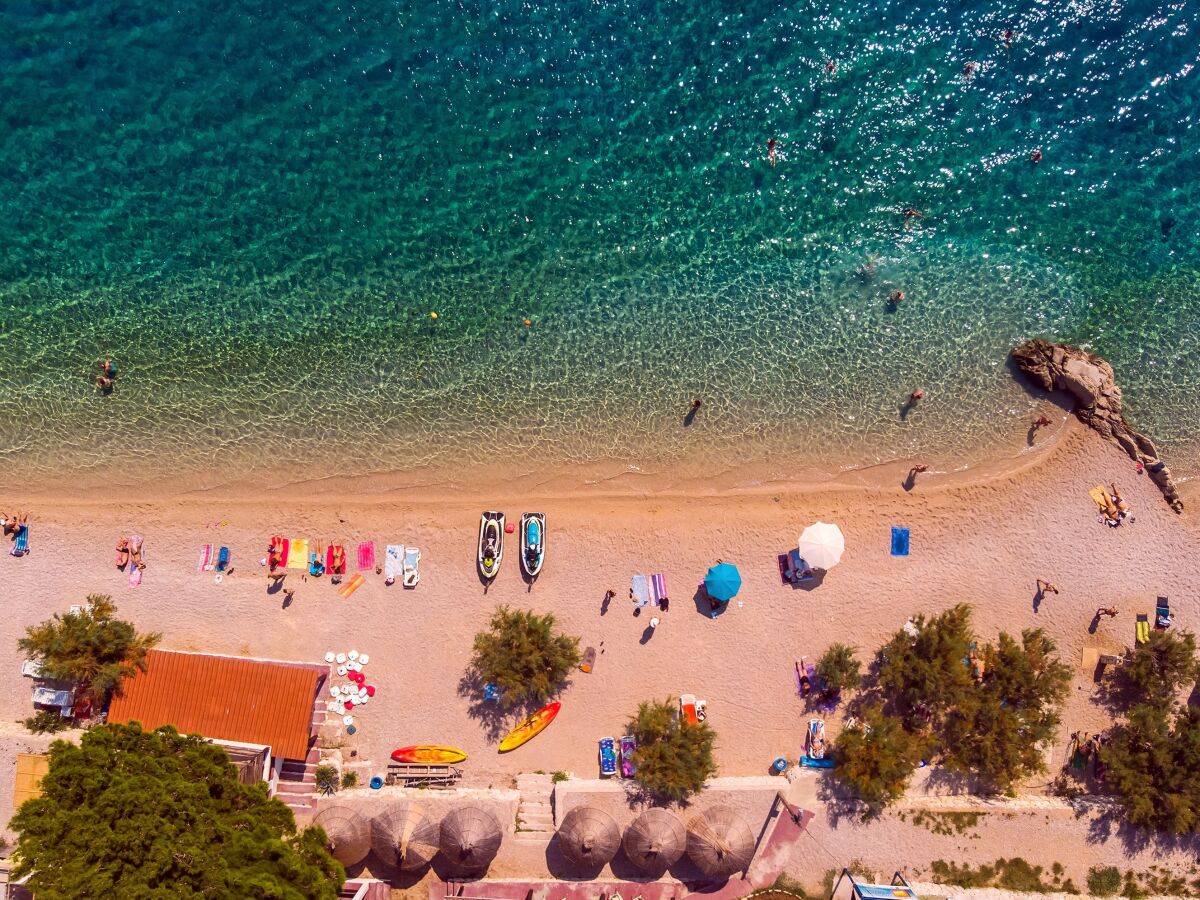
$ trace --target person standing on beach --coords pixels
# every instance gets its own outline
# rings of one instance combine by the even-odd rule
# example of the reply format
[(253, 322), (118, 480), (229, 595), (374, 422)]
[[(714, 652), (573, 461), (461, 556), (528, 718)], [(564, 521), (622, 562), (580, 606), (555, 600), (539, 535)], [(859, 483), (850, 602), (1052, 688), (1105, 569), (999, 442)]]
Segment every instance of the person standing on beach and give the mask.
[(1052, 423), (1050, 419), (1044, 415), (1040, 415), (1033, 423), (1033, 427), (1035, 430), (1041, 428), (1050, 426)]
[(1057, 595), (1060, 593), (1059, 588), (1054, 584), (1043, 579), (1039, 578), (1036, 582), (1038, 597), (1042, 598), (1048, 593), (1053, 593)]
[(910, 483), (915, 482), (917, 475), (926, 472), (928, 469), (928, 464), (917, 464), (912, 467), (909, 472), (908, 477)]

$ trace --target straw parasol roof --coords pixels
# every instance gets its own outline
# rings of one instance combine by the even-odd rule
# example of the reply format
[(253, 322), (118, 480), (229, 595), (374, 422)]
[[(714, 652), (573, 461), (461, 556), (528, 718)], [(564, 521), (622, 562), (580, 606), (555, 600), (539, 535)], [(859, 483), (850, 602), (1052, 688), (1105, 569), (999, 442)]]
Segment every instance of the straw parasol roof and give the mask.
[(492, 814), (478, 807), (467, 806), (455, 809), (442, 820), (439, 841), (440, 850), (454, 868), (465, 871), (486, 869), (497, 853), (502, 841), (501, 825)]
[(689, 821), (687, 839), (687, 853), (698, 868), (711, 877), (727, 877), (748, 866), (754, 854), (755, 838), (750, 828), (741, 817), (725, 806), (712, 806)]
[(584, 869), (599, 869), (614, 857), (620, 845), (620, 832), (616, 822), (608, 813), (593, 807), (578, 807), (571, 810), (564, 816), (558, 831), (559, 845), (565, 857), (573, 864)]
[(398, 801), (389, 805), (371, 821), (371, 844), (376, 854), (389, 865), (406, 870), (416, 870), (428, 865), (437, 852), (439, 841), (438, 828), (424, 816), (417, 805)]
[(345, 866), (354, 866), (361, 862), (366, 856), (370, 848), (370, 828), (367, 818), (350, 806), (335, 803), (321, 805), (312, 823), (323, 828), (327, 837), (327, 846), (334, 857)]
[(675, 814), (663, 808), (649, 808), (636, 818), (625, 832), (623, 843), (626, 855), (633, 864), (644, 872), (663, 872), (683, 855), (686, 844), (686, 834), (683, 825)]

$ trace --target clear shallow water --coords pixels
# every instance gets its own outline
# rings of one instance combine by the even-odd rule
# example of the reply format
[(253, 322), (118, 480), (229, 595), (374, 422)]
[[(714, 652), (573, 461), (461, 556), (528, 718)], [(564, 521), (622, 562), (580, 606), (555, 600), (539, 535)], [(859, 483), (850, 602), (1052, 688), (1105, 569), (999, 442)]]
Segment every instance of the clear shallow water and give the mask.
[[(0, 15), (0, 299), (0, 446), (13, 476), (123, 463), (151, 473), (255, 465), (305, 476), (517, 458), (546, 465), (613, 459), (661, 464), (700, 453), (716, 462), (815, 459), (833, 468), (918, 455), (949, 467), (993, 447), (1019, 447), (1032, 403), (1005, 369), (1006, 350), (1031, 335), (1084, 343), (1114, 362), (1132, 418), (1188, 471), (1200, 432), (1200, 143), (1196, 71), (1200, 5), (1155, 3), (718, 2), (398, 3), (196, 3), (178, 11), (145, 1), (4, 3)], [(115, 394), (100, 399), (89, 380), (105, 352), (122, 366)], [(902, 421), (898, 404), (917, 385), (928, 391), (923, 407)], [(695, 395), (705, 406), (692, 429), (679, 423)], [(766, 162), (767, 138), (780, 140), (779, 165)], [(884, 298), (898, 288), (908, 299), (892, 313)], [(902, 209), (924, 213), (904, 228)]]

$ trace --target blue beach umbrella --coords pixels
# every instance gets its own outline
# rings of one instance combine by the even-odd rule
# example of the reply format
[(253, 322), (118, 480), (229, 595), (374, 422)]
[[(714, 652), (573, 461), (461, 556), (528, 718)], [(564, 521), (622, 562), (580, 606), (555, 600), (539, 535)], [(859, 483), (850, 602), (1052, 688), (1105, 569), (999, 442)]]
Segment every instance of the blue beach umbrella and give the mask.
[(742, 579), (736, 566), (726, 563), (719, 563), (708, 570), (704, 580), (704, 586), (707, 593), (710, 597), (721, 602), (726, 602), (732, 599), (738, 592), (742, 583)]

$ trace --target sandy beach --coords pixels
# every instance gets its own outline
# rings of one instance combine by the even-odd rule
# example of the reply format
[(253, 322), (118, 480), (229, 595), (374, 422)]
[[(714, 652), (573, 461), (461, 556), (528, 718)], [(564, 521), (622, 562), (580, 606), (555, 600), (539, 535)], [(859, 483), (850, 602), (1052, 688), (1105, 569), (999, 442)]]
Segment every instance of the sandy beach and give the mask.
[[(452, 744), (467, 752), (466, 787), (510, 787), (515, 774), (540, 770), (596, 778), (596, 739), (621, 733), (639, 701), (690, 692), (708, 700), (721, 776), (763, 775), (774, 757), (799, 755), (806, 714), (795, 692), (792, 663), (840, 640), (858, 648), (863, 661), (914, 612), (934, 613), (961, 601), (973, 604), (980, 636), (1043, 626), (1077, 672), (1051, 768), (1060, 766), (1069, 731), (1101, 729), (1107, 721), (1078, 662), (1085, 645), (1119, 650), (1132, 642), (1135, 613), (1152, 611), (1156, 595), (1170, 595), (1177, 624), (1188, 629), (1200, 613), (1200, 535), (1189, 515), (1177, 516), (1120, 451), (1070, 420), (1044, 446), (1007, 470), (956, 476), (922, 475), (913, 490), (904, 490), (902, 471), (878, 470), (868, 482), (801, 489), (794, 485), (659, 492), (643, 481), (568, 492), (516, 482), (489, 496), (429, 486), (390, 491), (385, 483), (301, 485), (255, 497), (224, 490), (141, 496), (127, 489), (76, 496), (4, 492), (0, 509), (31, 509), (31, 553), (25, 558), (0, 557), (5, 610), (0, 639), (10, 650), (0, 690), (0, 714), (10, 722), (30, 715), (29, 690), (14, 643), (26, 627), (95, 593), (107, 593), (140, 629), (163, 632), (162, 648), (320, 662), (327, 650), (356, 649), (372, 657), (366, 674), (379, 693), (359, 717), (352, 748), (382, 770), (392, 749), (410, 743)], [(554, 613), (565, 630), (601, 651), (594, 674), (576, 673), (562, 696), (563, 712), (548, 731), (515, 753), (498, 756), (495, 743), (512, 722), (480, 718), (478, 704), (460, 690), (473, 636), (500, 603)], [(421, 584), (409, 591), (372, 574), (352, 599), (342, 601), (329, 581), (287, 574), (292, 603), (270, 590), (260, 561), (272, 533), (352, 545), (361, 540), (403, 544), (422, 548)], [(535, 585), (521, 579), (513, 541), (496, 582), (486, 591), (474, 569), (478, 512), (543, 510), (548, 516), (548, 562)], [(793, 546), (801, 529), (817, 519), (841, 525), (848, 547), (842, 562), (811, 590), (782, 584), (776, 558)], [(706, 568), (719, 558), (739, 565), (745, 586), (723, 615), (711, 620), (693, 596)], [(634, 572), (665, 572), (673, 603), (653, 633), (626, 600)], [(1117, 530), (1099, 523), (1087, 489), (1114, 480), (1128, 497), (1135, 518)], [(142, 585), (133, 589), (113, 564), (113, 544), (131, 531), (144, 535), (147, 565)], [(195, 570), (199, 547), (209, 541), (230, 546), (234, 570), (219, 583)], [(888, 555), (891, 525), (910, 527), (913, 551), (906, 559)], [(1053, 580), (1062, 591), (1034, 607), (1035, 578)], [(989, 861), (1001, 853), (976, 841), (961, 858)], [(1115, 606), (1121, 614), (1088, 633), (1097, 606)], [(10, 815), (11, 785), (0, 783), (0, 820)], [(916, 779), (912, 794), (939, 791)], [(608, 588), (617, 595), (606, 611), (602, 604)]]

